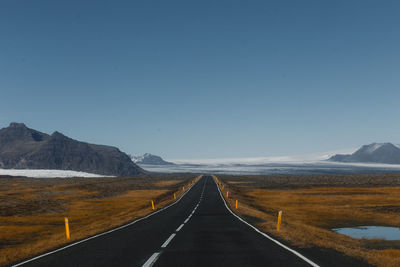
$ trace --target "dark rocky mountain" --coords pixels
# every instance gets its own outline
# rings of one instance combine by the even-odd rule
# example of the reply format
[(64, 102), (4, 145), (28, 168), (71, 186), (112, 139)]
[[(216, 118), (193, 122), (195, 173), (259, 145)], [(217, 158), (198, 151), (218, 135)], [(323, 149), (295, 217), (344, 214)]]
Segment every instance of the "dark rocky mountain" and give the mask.
[(131, 160), (137, 164), (141, 164), (158, 165), (176, 165), (173, 163), (165, 161), (159, 156), (153, 155), (149, 153), (145, 153), (144, 155), (140, 156), (133, 156)]
[(345, 162), (350, 162), (373, 163), (398, 164), (400, 164), (400, 147), (391, 143), (372, 143), (374, 144), (366, 145), (362, 146), (359, 150), (350, 155), (343, 155), (339, 154), (335, 155), (329, 159), (330, 161)]
[(103, 175), (124, 176), (132, 176), (144, 173), (144, 170), (132, 162), (129, 156), (122, 152), (117, 148), (109, 146), (91, 144), (74, 140), (56, 131), (51, 135), (46, 134), (29, 128), (21, 123), (11, 123), (9, 127), (0, 129), (0, 168), (7, 169), (51, 169), (81, 171)]

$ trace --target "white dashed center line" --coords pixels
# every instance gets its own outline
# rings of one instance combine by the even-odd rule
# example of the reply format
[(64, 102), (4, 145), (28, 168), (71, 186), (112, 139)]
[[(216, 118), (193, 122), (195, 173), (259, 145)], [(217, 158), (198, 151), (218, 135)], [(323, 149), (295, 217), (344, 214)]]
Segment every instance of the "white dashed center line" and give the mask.
[[(180, 231), (183, 227), (189, 220), (192, 216), (196, 210), (200, 203), (203, 198), (203, 194), (204, 192), (207, 179), (206, 180), (204, 183), (204, 184), (200, 199), (199, 201), (191, 213), (181, 225), (176, 229), (175, 233), (171, 234), (171, 236), (162, 244), (161, 248), (166, 248), (171, 241), (176, 235), (176, 233)], [(160, 255), (162, 251), (160, 252), (154, 253), (145, 263), (142, 267), (151, 267), (156, 261)]]
[(152, 266), (152, 265), (157, 259), (160, 253), (155, 253), (144, 263), (143, 267), (148, 267)]
[(173, 233), (175, 234), (171, 234), (171, 236), (162, 244), (161, 248), (165, 248), (169, 243), (175, 236), (177, 234)]
[(181, 224), (176, 230), (176, 232), (179, 232), (184, 225), (185, 224)]

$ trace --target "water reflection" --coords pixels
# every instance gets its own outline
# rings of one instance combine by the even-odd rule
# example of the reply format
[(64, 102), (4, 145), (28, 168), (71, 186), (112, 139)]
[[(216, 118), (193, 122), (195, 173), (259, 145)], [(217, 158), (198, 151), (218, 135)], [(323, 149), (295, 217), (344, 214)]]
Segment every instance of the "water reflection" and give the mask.
[(396, 227), (374, 226), (359, 226), (361, 227), (347, 228), (341, 228), (331, 229), (334, 231), (340, 234), (342, 234), (355, 238), (378, 239), (393, 240), (400, 240), (400, 228)]

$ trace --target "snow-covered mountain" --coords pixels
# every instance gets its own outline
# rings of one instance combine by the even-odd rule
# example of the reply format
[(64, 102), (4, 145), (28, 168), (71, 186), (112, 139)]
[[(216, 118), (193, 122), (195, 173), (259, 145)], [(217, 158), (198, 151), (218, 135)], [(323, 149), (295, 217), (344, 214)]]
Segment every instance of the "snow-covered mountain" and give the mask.
[(144, 155), (138, 156), (132, 156), (132, 161), (137, 164), (160, 165), (174, 165), (174, 163), (165, 161), (159, 156), (150, 154), (151, 153), (145, 153)]
[(335, 155), (329, 159), (330, 161), (345, 162), (351, 162), (374, 163), (397, 164), (400, 164), (400, 145), (395, 145), (391, 143), (373, 143), (371, 144), (362, 146), (361, 148), (352, 154), (342, 155), (344, 154), (339, 154)]

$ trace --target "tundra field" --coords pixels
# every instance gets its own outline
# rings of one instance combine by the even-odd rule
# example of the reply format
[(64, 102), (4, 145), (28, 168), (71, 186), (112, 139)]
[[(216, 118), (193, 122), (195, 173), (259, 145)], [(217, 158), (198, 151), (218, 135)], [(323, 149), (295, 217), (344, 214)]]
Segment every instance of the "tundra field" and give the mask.
[[(40, 253), (121, 225), (137, 218), (142, 217), (152, 212), (151, 203), (153, 199), (156, 210), (173, 202), (175, 192), (177, 200), (183, 193), (183, 187), (188, 190), (188, 184), (196, 179), (196, 175), (178, 174), (180, 175), (157, 175), (149, 177), (129, 178), (53, 178), (49, 179), (0, 177), (0, 266), (5, 266)], [(64, 217), (68, 217), (70, 226), (71, 238), (68, 242), (65, 236)]]
[[(307, 175), (277, 176), (238, 176), (218, 175), (217, 180), (221, 182), (221, 189), (225, 198), (233, 211), (260, 229), (266, 232), (301, 251), (311, 254), (316, 251), (331, 254), (339, 253), (349, 256), (349, 260), (353, 259), (359, 262), (377, 266), (400, 266), (400, 241), (390, 241), (375, 239), (356, 239), (332, 232), (332, 228), (366, 226), (370, 225), (400, 227), (400, 174), (380, 174), (368, 175), (360, 174), (358, 175)], [(280, 231), (276, 231), (277, 215), (281, 209), (283, 212), (282, 223)], [(239, 202), (238, 209), (235, 209), (235, 200)], [(228, 190), (230, 198), (225, 197)]]

